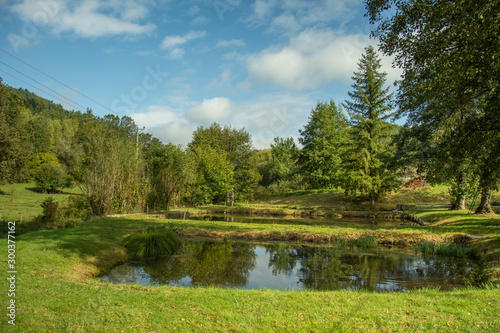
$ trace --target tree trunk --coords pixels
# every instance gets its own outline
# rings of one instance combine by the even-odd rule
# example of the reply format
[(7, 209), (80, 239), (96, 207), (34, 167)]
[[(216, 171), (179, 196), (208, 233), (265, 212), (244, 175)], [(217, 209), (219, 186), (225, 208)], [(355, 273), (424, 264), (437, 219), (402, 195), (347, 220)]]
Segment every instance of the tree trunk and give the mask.
[(478, 207), (475, 212), (477, 214), (490, 214), (494, 213), (494, 212), (491, 207), (491, 188), (488, 186), (486, 186), (482, 188), (481, 197), (481, 201)]
[(465, 210), (466, 208), (466, 196), (463, 194), (459, 194), (452, 205), (451, 210)]
[(458, 177), (457, 195), (456, 195), (454, 203), (452, 205), (451, 210), (465, 210), (466, 208), (465, 204), (466, 198), (465, 191), (466, 183), (466, 179), (467, 177), (465, 173), (461, 172)]

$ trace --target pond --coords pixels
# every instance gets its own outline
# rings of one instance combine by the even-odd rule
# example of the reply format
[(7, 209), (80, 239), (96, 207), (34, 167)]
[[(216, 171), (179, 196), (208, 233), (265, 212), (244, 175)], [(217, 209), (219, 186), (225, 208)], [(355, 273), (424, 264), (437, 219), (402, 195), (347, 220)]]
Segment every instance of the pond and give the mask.
[(141, 260), (131, 260), (114, 268), (98, 279), (105, 282), (151, 286), (167, 285), (188, 287), (203, 286), (215, 286), (229, 288), (256, 289), (263, 288), (285, 290), (311, 289), (318, 290), (360, 289), (372, 291), (403, 291), (424, 288), (438, 288), (442, 290), (450, 290), (471, 284), (478, 269), (477, 265), (470, 261), (453, 258), (437, 258), (408, 253), (398, 253), (385, 250), (375, 251), (357, 251), (328, 247), (281, 244), (263, 244), (203, 241), (184, 241), (182, 246), (175, 254), (155, 259)]
[(275, 217), (267, 215), (255, 215), (233, 214), (206, 214), (208, 215), (189, 216), (189, 219), (194, 220), (211, 222), (209, 221), (230, 222), (247, 223), (270, 224), (318, 225), (324, 225), (340, 227), (353, 227), (355, 226), (370, 227), (391, 226), (400, 225), (405, 222), (400, 219), (382, 219), (353, 217), (349, 218), (343, 217), (336, 218), (332, 217), (311, 217), (307, 218), (299, 217), (285, 217), (279, 216)]

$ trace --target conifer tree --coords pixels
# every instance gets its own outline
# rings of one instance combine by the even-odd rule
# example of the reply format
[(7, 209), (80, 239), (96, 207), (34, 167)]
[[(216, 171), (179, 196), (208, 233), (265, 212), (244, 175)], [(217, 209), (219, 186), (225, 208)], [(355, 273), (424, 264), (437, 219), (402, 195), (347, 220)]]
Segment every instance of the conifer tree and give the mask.
[(389, 87), (384, 87), (386, 80), (386, 72), (380, 72), (381, 61), (373, 47), (369, 45), (358, 64), (358, 70), (352, 78), (354, 80), (353, 91), (348, 93), (351, 100), (343, 103), (350, 117), (351, 129), (351, 141), (349, 145), (348, 157), (343, 164), (346, 172), (344, 186), (346, 193), (353, 193), (360, 192), (369, 196), (371, 205), (385, 193), (393, 189), (397, 184), (395, 177), (387, 169), (388, 161), (394, 151), (391, 141), (395, 131), (395, 126), (387, 122), (388, 118), (392, 115), (390, 104), (392, 96), (389, 92)]
[(323, 102), (318, 102), (316, 108), (312, 110), (309, 118), (309, 122), (305, 125), (303, 130), (299, 130), (300, 135), (299, 141), (303, 146), (300, 158), (301, 171), (313, 188), (327, 188), (341, 186), (342, 172), (340, 168), (345, 149), (346, 140), (348, 129), (348, 124), (347, 119), (343, 113), (342, 108), (337, 106), (332, 99), (329, 103)]

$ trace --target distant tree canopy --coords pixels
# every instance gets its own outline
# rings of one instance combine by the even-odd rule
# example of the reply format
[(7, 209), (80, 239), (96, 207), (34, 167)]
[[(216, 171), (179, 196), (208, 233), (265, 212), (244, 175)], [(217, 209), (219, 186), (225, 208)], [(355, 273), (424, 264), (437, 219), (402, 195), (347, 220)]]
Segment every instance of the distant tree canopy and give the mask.
[(257, 164), (256, 155), (252, 145), (250, 134), (243, 129), (238, 130), (228, 126), (221, 127), (219, 124), (215, 123), (207, 128), (199, 127), (193, 134), (193, 138), (188, 147), (193, 151), (198, 147), (210, 147), (217, 152), (225, 155), (232, 166), (234, 171), (234, 185), (237, 196), (250, 199), (261, 178), (257, 168)]

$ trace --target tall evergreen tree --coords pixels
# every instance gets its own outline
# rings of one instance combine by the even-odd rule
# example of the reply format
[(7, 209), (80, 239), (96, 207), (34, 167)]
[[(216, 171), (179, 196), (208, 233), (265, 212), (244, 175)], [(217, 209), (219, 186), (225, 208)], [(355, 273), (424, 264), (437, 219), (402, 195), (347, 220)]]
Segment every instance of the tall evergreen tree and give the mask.
[(380, 72), (381, 61), (374, 47), (370, 46), (365, 49), (365, 53), (358, 64), (358, 70), (352, 78), (354, 80), (353, 91), (349, 93), (350, 101), (345, 101), (344, 106), (350, 115), (351, 133), (348, 157), (344, 163), (346, 180), (344, 186), (347, 193), (354, 193), (358, 191), (369, 196), (371, 205), (385, 193), (393, 189), (396, 185), (394, 174), (387, 169), (389, 159), (394, 152), (392, 137), (395, 133), (395, 126), (387, 122), (392, 114), (390, 104), (392, 96), (389, 92), (389, 87), (384, 87), (386, 80), (386, 72)]
[(305, 176), (309, 183), (315, 188), (325, 188), (341, 186), (342, 173), (340, 168), (345, 149), (348, 126), (347, 119), (343, 113), (341, 107), (337, 107), (333, 100), (328, 103), (324, 102), (318, 102), (316, 108), (312, 110), (309, 118), (309, 122), (305, 125), (303, 130), (299, 130), (300, 136), (299, 141), (303, 146), (300, 158), (301, 171)]

